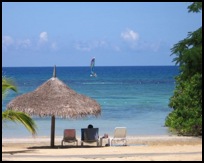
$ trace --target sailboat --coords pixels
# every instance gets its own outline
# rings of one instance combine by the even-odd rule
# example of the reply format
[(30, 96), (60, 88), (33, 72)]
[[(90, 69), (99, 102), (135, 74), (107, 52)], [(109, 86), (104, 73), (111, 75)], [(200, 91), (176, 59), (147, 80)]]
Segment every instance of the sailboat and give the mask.
[(93, 77), (97, 77), (97, 75), (94, 71), (95, 63), (95, 58), (96, 57), (92, 58), (90, 66), (91, 70), (91, 72), (90, 76)]

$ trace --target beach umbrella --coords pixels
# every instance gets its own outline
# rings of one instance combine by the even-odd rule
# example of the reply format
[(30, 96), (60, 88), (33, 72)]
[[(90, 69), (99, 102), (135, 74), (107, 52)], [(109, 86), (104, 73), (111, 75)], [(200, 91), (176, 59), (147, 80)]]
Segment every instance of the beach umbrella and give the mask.
[(55, 117), (68, 118), (75, 119), (82, 118), (91, 115), (98, 117), (101, 113), (101, 108), (99, 103), (95, 100), (87, 96), (80, 94), (73, 90), (60, 80), (56, 76), (56, 66), (54, 66), (53, 77), (48, 80), (40, 86), (35, 90), (31, 92), (18, 96), (9, 102), (6, 109), (8, 109), (25, 112), (31, 116), (34, 115), (41, 116), (39, 117), (51, 116), (51, 147), (54, 147), (55, 131)]

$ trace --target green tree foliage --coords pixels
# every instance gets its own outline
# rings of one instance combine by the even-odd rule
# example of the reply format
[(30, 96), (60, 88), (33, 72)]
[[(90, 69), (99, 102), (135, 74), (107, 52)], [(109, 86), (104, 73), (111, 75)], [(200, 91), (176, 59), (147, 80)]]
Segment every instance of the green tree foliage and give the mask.
[[(15, 122), (18, 122), (24, 125), (28, 131), (32, 133), (32, 135), (36, 135), (37, 132), (36, 131), (37, 127), (33, 119), (28, 115), (22, 112), (15, 111), (11, 110), (5, 110), (7, 111), (2, 111), (2, 121), (6, 121), (7, 120)], [(13, 90), (13, 91), (17, 92), (17, 88), (14, 84), (12, 80), (8, 78), (2, 77), (2, 101), (3, 99), (3, 98), (9, 90)]]
[[(165, 123), (166, 126), (170, 127), (170, 129), (176, 132), (181, 135), (188, 135), (197, 136), (202, 135), (202, 26), (199, 29), (193, 32), (189, 32), (187, 38), (174, 45), (172, 49), (172, 54), (176, 55), (173, 61), (179, 66), (180, 70), (180, 74), (176, 78), (176, 87), (173, 95), (170, 99), (169, 105), (173, 110), (167, 117)], [(198, 12), (202, 11), (202, 2), (195, 2), (188, 6), (189, 12)]]
[(193, 3), (189, 6), (188, 7), (189, 11), (188, 9), (188, 12), (198, 12), (202, 11), (202, 2), (195, 2)]

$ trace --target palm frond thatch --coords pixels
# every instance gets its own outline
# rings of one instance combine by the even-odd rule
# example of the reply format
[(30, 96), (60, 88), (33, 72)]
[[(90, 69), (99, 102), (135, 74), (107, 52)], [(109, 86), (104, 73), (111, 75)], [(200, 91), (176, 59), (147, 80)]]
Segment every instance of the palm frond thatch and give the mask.
[(10, 109), (24, 112), (30, 115), (47, 116), (51, 116), (53, 115), (58, 116), (64, 118), (78, 118), (83, 117), (88, 115), (92, 115), (96, 116), (100, 115), (101, 111), (100, 105), (93, 99), (84, 95), (78, 93), (71, 89), (65, 84), (57, 78), (53, 77), (36, 89), (35, 91), (27, 93), (17, 97), (10, 102), (7, 106), (7, 109)]

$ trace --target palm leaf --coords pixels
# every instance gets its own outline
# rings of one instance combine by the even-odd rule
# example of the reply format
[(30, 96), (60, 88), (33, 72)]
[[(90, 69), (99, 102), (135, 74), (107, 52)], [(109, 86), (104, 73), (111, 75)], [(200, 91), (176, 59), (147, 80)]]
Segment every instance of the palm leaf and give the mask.
[(7, 110), (3, 112), (2, 113), (2, 120), (9, 120), (13, 122), (18, 122), (22, 124), (34, 135), (37, 133), (36, 130), (37, 127), (35, 123), (32, 118), (31, 118), (26, 114), (25, 113), (11, 110)]

